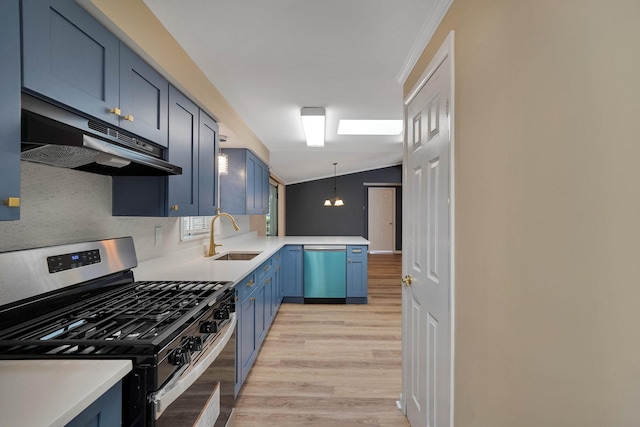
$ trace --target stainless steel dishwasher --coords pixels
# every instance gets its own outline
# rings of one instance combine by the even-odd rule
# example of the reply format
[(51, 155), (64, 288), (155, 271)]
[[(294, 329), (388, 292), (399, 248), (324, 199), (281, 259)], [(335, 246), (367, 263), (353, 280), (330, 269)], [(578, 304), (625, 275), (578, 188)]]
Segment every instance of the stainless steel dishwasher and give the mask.
[(346, 303), (346, 246), (342, 245), (304, 245), (304, 303)]

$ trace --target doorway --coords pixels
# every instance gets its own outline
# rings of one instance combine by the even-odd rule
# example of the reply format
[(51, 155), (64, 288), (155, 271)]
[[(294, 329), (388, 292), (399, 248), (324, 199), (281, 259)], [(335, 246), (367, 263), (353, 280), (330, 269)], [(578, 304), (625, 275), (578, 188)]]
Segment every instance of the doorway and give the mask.
[(369, 250), (372, 253), (389, 253), (395, 251), (395, 232), (396, 220), (395, 216), (396, 208), (396, 188), (392, 187), (368, 187), (368, 240), (370, 241)]

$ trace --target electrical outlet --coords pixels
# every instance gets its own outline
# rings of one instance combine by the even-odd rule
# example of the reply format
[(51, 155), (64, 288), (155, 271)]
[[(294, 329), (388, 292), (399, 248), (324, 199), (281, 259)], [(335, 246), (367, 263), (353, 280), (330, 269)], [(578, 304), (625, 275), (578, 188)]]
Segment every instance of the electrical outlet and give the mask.
[(154, 245), (161, 245), (163, 241), (163, 237), (162, 228), (161, 226), (155, 226), (154, 231), (155, 240), (154, 241)]

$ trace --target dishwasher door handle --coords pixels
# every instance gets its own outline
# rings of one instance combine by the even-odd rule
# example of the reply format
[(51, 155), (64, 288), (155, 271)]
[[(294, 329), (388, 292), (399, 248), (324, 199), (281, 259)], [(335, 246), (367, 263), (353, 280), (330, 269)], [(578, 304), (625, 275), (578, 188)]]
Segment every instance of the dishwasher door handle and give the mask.
[(328, 251), (337, 252), (346, 251), (346, 245), (322, 245), (324, 246), (316, 245), (305, 245), (304, 247), (304, 251), (324, 251), (324, 252)]

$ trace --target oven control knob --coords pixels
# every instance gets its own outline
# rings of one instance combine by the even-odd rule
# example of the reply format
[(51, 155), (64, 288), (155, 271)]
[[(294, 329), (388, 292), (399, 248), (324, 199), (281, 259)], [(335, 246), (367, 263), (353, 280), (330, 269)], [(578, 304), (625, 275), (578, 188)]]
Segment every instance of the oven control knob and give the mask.
[(202, 348), (202, 341), (201, 337), (192, 336), (191, 338), (190, 336), (187, 342), (187, 348), (192, 352), (200, 351)]
[(214, 310), (213, 315), (214, 319), (221, 320), (229, 319), (229, 311), (227, 307), (226, 306), (222, 306), (221, 308)]
[(200, 324), (200, 333), (216, 333), (217, 331), (217, 323), (214, 321), (205, 321)]
[(189, 363), (191, 359), (190, 356), (189, 350), (183, 347), (181, 347), (176, 349), (169, 353), (168, 358), (169, 363), (176, 366), (181, 366)]

